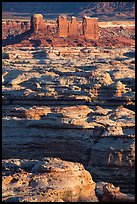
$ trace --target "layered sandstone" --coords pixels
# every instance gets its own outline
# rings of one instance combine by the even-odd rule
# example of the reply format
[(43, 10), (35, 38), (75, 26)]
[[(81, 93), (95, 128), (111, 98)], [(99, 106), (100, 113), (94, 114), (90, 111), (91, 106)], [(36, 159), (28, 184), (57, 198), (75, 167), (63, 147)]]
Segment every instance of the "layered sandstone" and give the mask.
[(91, 40), (98, 39), (99, 37), (99, 33), (98, 33), (99, 31), (98, 20), (97, 18), (93, 18), (87, 17), (85, 16), (83, 19), (83, 32), (85, 39), (93, 39)]
[(59, 16), (57, 21), (58, 27), (58, 36), (61, 37), (67, 37), (68, 35), (68, 21), (66, 16)]
[(42, 14), (34, 14), (31, 18), (31, 27), (30, 27), (33, 32), (38, 31), (44, 29), (45, 29), (44, 22)]
[(8, 202), (99, 202), (95, 194), (95, 183), (92, 178), (89, 172), (84, 169), (83, 165), (79, 163), (75, 163), (67, 161), (64, 161), (58, 158), (45, 158), (42, 160), (30, 160), (26, 159), (22, 160), (19, 159), (5, 160), (2, 161), (3, 174), (2, 181), (2, 187), (3, 201)]
[[(98, 22), (95, 18), (91, 18), (87, 17), (83, 19), (84, 21), (79, 21), (74, 17), (72, 17), (71, 21), (67, 21), (67, 17), (59, 17), (57, 21), (42, 20), (41, 14), (36, 14), (31, 17), (31, 22), (26, 20), (3, 20), (2, 25), (2, 30), (3, 46), (11, 45), (14, 47), (19, 47), (23, 46), (30, 47), (34, 46), (49, 47), (61, 47), (65, 46), (70, 47), (79, 47), (84, 46), (82, 47), (93, 46), (103, 46), (101, 47), (108, 46), (113, 47), (130, 46), (135, 44), (135, 29), (134, 22), (125, 22), (126, 26), (125, 28), (123, 23), (116, 24), (114, 21), (110, 23), (110, 26), (102, 26), (102, 22)], [(86, 33), (87, 32), (89, 33), (87, 39), (83, 34), (83, 28), (82, 24), (85, 24), (84, 28)], [(92, 24), (86, 24), (86, 18), (90, 23), (92, 20)], [(38, 16), (38, 20), (34, 19), (35, 15)], [(34, 31), (34, 26), (37, 32), (31, 32)], [(117, 27), (112, 26), (113, 24)], [(61, 35), (63, 37), (58, 37)]]
[(69, 36), (77, 36), (78, 34), (78, 22), (76, 18), (77, 17), (72, 16), (71, 22), (69, 22), (69, 26), (68, 33)]
[[(135, 165), (135, 98), (134, 47), (129, 47), (113, 49), (108, 48), (82, 47), (73, 48), (67, 47), (54, 48), (42, 47), (34, 47), (11, 48), (3, 47), (3, 80), (2, 84), (3, 94), (2, 100), (3, 104), (3, 128), (2, 132), (3, 140), (3, 158), (37, 159), (40, 160), (46, 156), (53, 157), (60, 157), (61, 159), (78, 162), (82, 163), (91, 173), (95, 181), (103, 180), (114, 184), (121, 187), (122, 192), (128, 193), (129, 192), (134, 193)], [(115, 95), (117, 90), (121, 91), (121, 95)]]
[(97, 23), (99, 24), (99, 27), (125, 27), (126, 28), (130, 26), (132, 27), (135, 26), (135, 22), (133, 21), (111, 21), (107, 22), (101, 22)]

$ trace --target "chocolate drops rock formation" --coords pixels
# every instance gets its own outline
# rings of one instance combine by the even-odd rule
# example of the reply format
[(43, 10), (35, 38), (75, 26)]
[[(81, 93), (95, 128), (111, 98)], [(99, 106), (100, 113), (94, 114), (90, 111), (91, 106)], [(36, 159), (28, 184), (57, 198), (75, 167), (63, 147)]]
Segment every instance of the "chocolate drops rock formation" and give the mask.
[(99, 46), (101, 47), (108, 46), (112, 47), (133, 46), (135, 45), (135, 21), (116, 21), (100, 22), (98, 18), (93, 18), (86, 16), (83, 17), (82, 20), (78, 20), (75, 16), (70, 17), (61, 15), (55, 20), (45, 20), (41, 14), (34, 14), (31, 18), (31, 20), (25, 20), (21, 19), (17, 20), (10, 19), (8, 20), (4, 19), (2, 22), (2, 37), (3, 41), (1, 45), (6, 46), (12, 45), (14, 47), (34, 47), (32, 46), (39, 47), (76, 47)]
[(40, 31), (43, 27), (44, 29), (44, 23), (43, 16), (40, 14), (36, 14), (32, 16), (31, 19), (31, 28), (32, 32)]

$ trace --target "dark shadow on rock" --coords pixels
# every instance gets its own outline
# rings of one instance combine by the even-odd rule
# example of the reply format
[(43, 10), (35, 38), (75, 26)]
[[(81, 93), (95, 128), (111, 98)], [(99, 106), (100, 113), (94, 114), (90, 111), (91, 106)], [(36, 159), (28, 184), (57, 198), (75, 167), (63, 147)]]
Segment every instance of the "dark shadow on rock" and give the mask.
[(124, 62), (125, 61), (129, 59), (127, 56), (127, 58), (123, 58), (117, 57), (115, 60)]
[(38, 64), (43, 64), (43, 61), (44, 63), (46, 58), (47, 60), (47, 54), (45, 50), (42, 50), (42, 47), (39, 51), (40, 43), (41, 45), (41, 40), (30, 40), (30, 44), (31, 42), (34, 47), (35, 52), (33, 53), (32, 54), (34, 59), (38, 60)]
[(29, 40), (32, 45), (33, 46), (34, 46), (37, 51), (37, 47), (39, 47), (41, 43), (41, 40), (35, 40), (31, 39), (33, 40)]
[[(72, 157), (73, 159), (71, 160), (79, 162), (81, 158), (85, 162), (86, 153), (88, 148), (87, 144), (81, 140), (81, 137), (77, 138), (77, 132), (85, 131), (84, 130), (83, 126), (79, 126), (68, 122), (68, 123), (64, 122), (64, 115), (61, 113), (49, 113), (46, 115), (41, 117), (41, 120), (32, 120), (26, 121), (27, 125), (26, 126), (24, 122), (24, 126), (18, 121), (16, 125), (20, 128), (23, 128), (24, 133), (22, 132), (18, 133), (15, 137), (14, 131), (10, 135), (10, 137), (6, 133), (5, 127), (3, 127), (3, 146), (2, 144), (3, 159), (15, 158), (24, 159), (28, 158), (33, 159), (37, 159), (47, 157), (60, 157), (61, 159), (70, 160)], [(28, 130), (28, 134), (26, 136), (25, 131)], [(74, 135), (74, 141), (71, 139)], [(65, 136), (65, 134), (68, 134), (68, 137)], [(11, 140), (9, 144), (9, 139)], [(40, 133), (43, 131), (43, 134)], [(83, 149), (81, 152), (81, 148)], [(69, 134), (68, 133), (69, 129)], [(70, 138), (69, 136), (70, 133)]]
[(129, 58), (135, 58), (135, 51), (130, 51), (132, 52), (127, 52), (123, 55)]
[[(8, 74), (4, 76), (4, 80), (3, 84), (6, 85), (7, 85), (7, 83), (11, 84), (8, 82), (12, 82), (11, 81), (16, 79), (19, 75), (20, 75), (25, 71), (20, 70), (16, 70), (12, 69), (13, 70), (8, 70)], [(9, 76), (10, 76), (10, 77), (9, 78)]]
[(7, 39), (2, 40), (2, 44), (3, 48), (4, 46), (16, 44), (22, 42), (22, 40), (26, 39), (27, 38), (28, 39), (31, 35), (32, 34), (32, 30), (30, 30), (32, 29), (28, 30), (18, 35), (11, 37), (5, 38)]

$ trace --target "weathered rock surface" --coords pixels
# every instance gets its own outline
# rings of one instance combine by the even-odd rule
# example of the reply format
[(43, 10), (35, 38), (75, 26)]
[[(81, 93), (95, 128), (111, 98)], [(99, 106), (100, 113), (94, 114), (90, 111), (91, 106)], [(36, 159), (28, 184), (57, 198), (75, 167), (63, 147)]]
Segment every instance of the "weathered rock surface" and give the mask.
[(79, 21), (73, 16), (69, 22), (66, 16), (59, 16), (57, 20), (52, 21), (48, 20), (43, 20), (43, 16), (40, 14), (34, 14), (31, 18), (31, 20), (12, 20), (14, 19), (7, 20), (3, 20), (2, 25), (2, 35), (3, 43), (2, 41), (3, 46), (13, 45), (11, 47), (24, 47), (22, 46), (31, 47), (38, 47), (36, 46), (45, 47), (66, 47), (64, 46), (71, 47), (80, 47), (95, 46), (106, 47), (111, 46), (109, 47), (135, 46), (135, 25), (134, 21), (126, 21), (98, 22), (97, 18), (84, 17), (83, 22)]
[(18, 159), (4, 160), (2, 162), (3, 174), (2, 181), (2, 189), (3, 201), (8, 202), (67, 202), (99, 202), (95, 194), (95, 183), (92, 178), (89, 172), (85, 170), (82, 164), (76, 162), (76, 163), (71, 162), (62, 160), (58, 158), (45, 158), (42, 160), (26, 160), (28, 159), (22, 160)]
[(72, 16), (71, 21), (70, 23), (69, 21), (68, 34), (70, 36), (78, 36), (78, 22), (76, 18), (77, 17)]
[(67, 37), (68, 35), (68, 21), (66, 16), (59, 16), (57, 20), (58, 26), (58, 36), (61, 37)]
[(84, 37), (87, 39), (92, 39), (92, 40), (100, 38), (99, 37), (99, 32), (98, 19), (96, 18), (84, 17), (83, 22), (83, 29)]
[[(3, 58), (3, 79), (2, 88), (3, 116), (2, 129), (3, 142), (2, 146), (3, 150), (3, 158), (37, 159), (41, 159), (47, 156), (52, 157), (60, 157), (61, 159), (78, 162), (82, 163), (91, 173), (95, 181), (101, 180), (109, 182), (121, 187), (121, 191), (127, 193), (129, 192), (134, 193), (135, 187), (135, 170), (134, 166), (135, 156), (135, 75), (134, 47), (117, 48), (117, 49), (86, 47), (68, 48), (26, 47), (18, 48), (3, 47), (3, 53), (10, 53)], [(116, 91), (121, 94), (116, 95)]]
[(31, 29), (33, 32), (38, 31), (44, 29), (44, 22), (42, 14), (34, 14), (31, 18), (31, 23), (30, 27), (31, 25)]
[(97, 196), (101, 202), (135, 202), (135, 198), (134, 196), (129, 194), (130, 195), (127, 195), (123, 193), (120, 192), (120, 188), (119, 187), (115, 187), (113, 184), (109, 183), (98, 182), (96, 186), (96, 191), (95, 189)]

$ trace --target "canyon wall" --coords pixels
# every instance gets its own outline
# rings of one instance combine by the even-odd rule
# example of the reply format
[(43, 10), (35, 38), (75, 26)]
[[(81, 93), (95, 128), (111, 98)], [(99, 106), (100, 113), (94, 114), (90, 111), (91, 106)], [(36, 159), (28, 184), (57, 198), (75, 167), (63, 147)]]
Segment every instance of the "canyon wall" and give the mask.
[(3, 116), (2, 127), (2, 148), (3, 158), (38, 159), (46, 157), (58, 157), (65, 160), (82, 163), (89, 171), (95, 181), (101, 181), (112, 182), (115, 186), (120, 186), (123, 192), (134, 193), (135, 167), (135, 91), (135, 75), (134, 48), (108, 49), (92, 47), (90, 48), (83, 48), (79, 47), (75, 48), (62, 47), (58, 48), (38, 48), (25, 47), (17, 48), (9, 47), (11, 48), (4, 47), (3, 50), (2, 88), (3, 92), (2, 101)]

